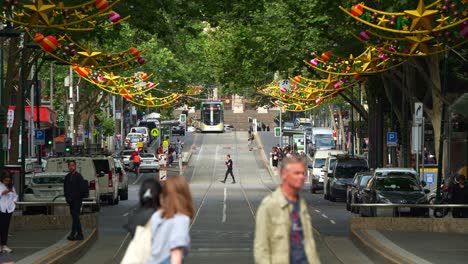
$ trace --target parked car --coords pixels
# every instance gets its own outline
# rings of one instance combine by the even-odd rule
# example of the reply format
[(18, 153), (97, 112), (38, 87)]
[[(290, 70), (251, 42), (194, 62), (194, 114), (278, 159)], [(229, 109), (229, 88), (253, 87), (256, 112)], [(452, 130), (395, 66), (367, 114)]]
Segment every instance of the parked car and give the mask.
[(316, 152), (313, 158), (312, 165), (312, 174), (311, 172), (312, 177), (311, 192), (316, 194), (316, 190), (323, 190), (325, 175), (325, 174), (329, 174), (328, 173), (329, 168), (325, 165), (327, 165), (327, 158), (331, 155), (341, 154), (345, 154), (346, 152), (345, 151), (333, 150), (321, 150)]
[(136, 150), (138, 150), (138, 143), (141, 142), (143, 143), (143, 147), (144, 149), (145, 145), (143, 134), (139, 133), (128, 133), (125, 139), (125, 149)]
[(183, 125), (179, 125), (177, 126), (173, 126), (172, 129), (172, 135), (186, 136), (185, 135), (185, 127)]
[[(426, 189), (423, 189), (422, 185), (412, 175), (394, 175), (388, 174), (384, 176), (373, 176), (369, 181), (363, 190), (361, 202), (367, 204), (428, 204), (428, 200), (426, 196), (430, 191)], [(408, 214), (414, 216), (429, 216), (429, 208), (414, 208), (408, 207), (388, 208), (366, 207), (361, 207), (360, 212), (361, 216), (379, 216), (389, 214), (392, 216), (399, 216), (403, 214)]]
[(31, 179), (31, 183), (25, 190), (24, 197), (24, 201), (29, 202), (51, 202), (55, 199), (64, 200), (63, 193), (63, 188), (64, 178), (67, 172), (44, 172), (35, 174)]
[(118, 176), (118, 192), (120, 200), (128, 200), (128, 177), (125, 170), (123, 165), (120, 160), (116, 159), (114, 159), (115, 167), (116, 172)]
[(287, 122), (283, 122), (283, 129), (286, 129), (291, 130), (295, 128), (295, 126), (293, 122), (289, 122), (289, 121)]
[(129, 170), (130, 166), (130, 158), (131, 154), (136, 150), (123, 150), (120, 155), (121, 161), (123, 165), (125, 170)]
[(118, 204), (119, 200), (118, 189), (119, 186), (118, 181), (118, 174), (117, 176), (114, 160), (111, 156), (97, 156), (93, 157), (93, 161), (95, 169), (95, 172), (98, 176), (98, 180), (100, 191), (100, 200), (106, 200), (110, 206), (111, 205)]
[(76, 163), (76, 170), (82, 175), (84, 179), (88, 181), (89, 185), (89, 197), (84, 199), (84, 201), (90, 201), (96, 203), (91, 207), (92, 211), (100, 211), (100, 187), (98, 183), (98, 177), (101, 177), (96, 173), (96, 169), (92, 157), (57, 157), (55, 158), (49, 158), (45, 170), (46, 173), (68, 173), (68, 161), (73, 159)]
[(160, 168), (159, 161), (155, 154), (151, 153), (142, 153), (140, 154), (141, 160), (140, 167), (140, 171), (148, 170), (151, 171), (158, 171)]
[(346, 208), (348, 211), (355, 212), (360, 208), (351, 206), (351, 204), (358, 203), (359, 203), (361, 194), (360, 193), (361, 190), (366, 186), (368, 181), (372, 177), (373, 173), (369, 171), (365, 172), (362, 172), (356, 173), (351, 183), (352, 184), (349, 184), (347, 188), (346, 203)]
[(329, 174), (325, 180), (326, 184), (324, 184), (324, 198), (334, 202), (338, 199), (346, 200), (346, 191), (348, 184), (350, 184), (355, 174), (358, 172), (369, 171), (367, 160), (361, 157), (346, 154), (344, 155), (336, 155), (335, 165), (333, 169), (333, 173)]

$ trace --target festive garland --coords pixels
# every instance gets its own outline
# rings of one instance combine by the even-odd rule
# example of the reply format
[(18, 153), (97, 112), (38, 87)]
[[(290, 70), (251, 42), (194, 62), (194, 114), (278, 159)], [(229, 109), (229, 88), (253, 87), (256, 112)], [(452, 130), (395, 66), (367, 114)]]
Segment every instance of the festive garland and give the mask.
[(175, 104), (179, 104), (180, 100), (179, 99), (183, 96), (179, 94), (172, 94), (168, 96), (159, 98), (160, 97), (153, 97), (151, 93), (149, 93), (144, 95), (142, 94), (138, 94), (133, 97), (134, 98), (129, 98), (125, 97), (126, 100), (131, 103), (135, 105), (147, 107), (152, 108), (156, 108), (167, 107)]

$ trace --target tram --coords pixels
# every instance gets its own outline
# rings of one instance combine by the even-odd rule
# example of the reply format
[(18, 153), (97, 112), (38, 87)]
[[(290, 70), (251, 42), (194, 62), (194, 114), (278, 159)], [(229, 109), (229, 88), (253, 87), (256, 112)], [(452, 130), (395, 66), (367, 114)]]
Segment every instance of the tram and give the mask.
[(224, 106), (223, 102), (217, 101), (213, 101), (209, 102), (201, 102), (201, 112), (199, 124), (199, 128), (201, 132), (224, 132)]

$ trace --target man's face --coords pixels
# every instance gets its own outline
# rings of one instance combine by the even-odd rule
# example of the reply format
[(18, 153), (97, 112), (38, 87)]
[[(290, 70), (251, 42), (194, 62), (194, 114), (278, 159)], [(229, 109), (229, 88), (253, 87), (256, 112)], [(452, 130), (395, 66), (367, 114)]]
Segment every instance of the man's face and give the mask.
[(75, 172), (76, 168), (76, 164), (74, 162), (70, 162), (69, 164), (68, 162), (68, 167), (70, 172)]
[(301, 190), (303, 187), (305, 183), (305, 174), (306, 172), (305, 167), (303, 163), (293, 163), (288, 165), (282, 170), (281, 174), (283, 181), (284, 184), (286, 184), (292, 188), (297, 190)]

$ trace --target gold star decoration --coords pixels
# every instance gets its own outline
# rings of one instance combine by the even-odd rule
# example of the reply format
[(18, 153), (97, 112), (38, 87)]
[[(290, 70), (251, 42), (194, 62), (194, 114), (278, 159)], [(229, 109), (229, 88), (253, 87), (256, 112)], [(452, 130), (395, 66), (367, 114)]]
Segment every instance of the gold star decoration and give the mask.
[(91, 45), (90, 46), (89, 43), (86, 51), (78, 52), (78, 54), (83, 56), (84, 57), (85, 57), (81, 63), (80, 66), (97, 66), (98, 64), (95, 58), (97, 56), (101, 54), (101, 52), (94, 52), (92, 49)]
[(120, 76), (115, 76), (113, 72), (111, 72), (111, 73), (104, 76), (104, 79), (107, 80), (105, 84), (107, 85), (105, 86), (112, 87), (114, 89), (118, 87), (117, 80), (121, 79), (120, 78)]
[(154, 97), (150, 94), (148, 94), (148, 95), (144, 97), (144, 99), (146, 102), (146, 104), (147, 106), (152, 105), (154, 106), (155, 104), (155, 99), (157, 99), (157, 97)]
[(448, 15), (446, 18), (443, 14), (441, 14), (439, 19), (435, 20), (440, 23), (439, 24), (436, 28), (438, 28), (442, 27), (447, 24), (447, 20), (449, 19)]
[(334, 77), (331, 75), (333, 74), (329, 74), (327, 78), (328, 79), (322, 79), (322, 82), (325, 84), (324, 89), (327, 90), (333, 90), (334, 88), (334, 84), (337, 80), (332, 78)]
[(378, 21), (380, 21), (376, 24), (379, 26), (387, 27), (386, 26), (386, 24), (389, 22), (391, 22), (387, 19), (386, 18), (384, 14), (382, 17), (378, 17)]
[(43, 0), (36, 0), (34, 4), (30, 5), (24, 5), (24, 8), (29, 9), (35, 13), (31, 15), (29, 22), (30, 26), (32, 24), (36, 24), (39, 19), (42, 20), (48, 27), (50, 24), (49, 18), (47, 14), (47, 13), (54, 9), (57, 6), (53, 5), (45, 5), (43, 4)]
[(409, 28), (408, 25), (405, 25), (401, 28), (405, 31), (408, 31)]
[(416, 10), (406, 10), (403, 12), (412, 18), (412, 23), (410, 28), (410, 32), (417, 28), (421, 26), (427, 30), (431, 31), (432, 29), (431, 20), (430, 22), (431, 17), (438, 13), (440, 11), (436, 10), (426, 10), (425, 3), (424, 5), (424, 0), (419, 0), (418, 6), (417, 6)]
[(369, 48), (366, 54), (363, 54), (356, 59), (361, 62), (363, 64), (359, 70), (359, 68), (355, 71), (360, 72), (366, 72), (370, 68), (374, 71), (378, 71), (376, 66), (376, 62), (380, 60), (379, 58), (374, 56), (372, 52), (372, 49)]
[(412, 44), (413, 42), (410, 52), (410, 54), (412, 54), (416, 51), (419, 50), (419, 51), (427, 54), (428, 52), (429, 54), (429, 49), (426, 43), (424, 43), (433, 39), (433, 37), (422, 34), (417, 34), (414, 36), (407, 36), (406, 39), (408, 39)]

